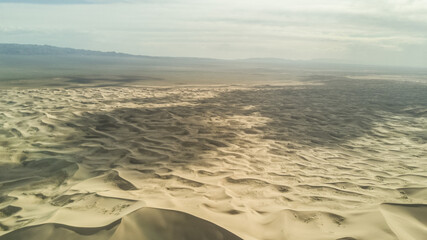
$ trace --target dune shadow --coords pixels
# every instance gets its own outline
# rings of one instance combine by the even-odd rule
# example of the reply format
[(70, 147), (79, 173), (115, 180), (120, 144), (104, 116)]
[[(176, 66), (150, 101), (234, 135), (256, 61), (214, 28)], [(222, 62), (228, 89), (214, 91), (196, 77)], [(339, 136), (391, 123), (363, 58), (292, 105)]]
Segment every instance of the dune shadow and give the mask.
[[(426, 109), (427, 97), (427, 85), (405, 82), (399, 82), (370, 80), (366, 81), (341, 79), (332, 81), (325, 81), (323, 85), (312, 86), (300, 88), (284, 88), (261, 90), (254, 93), (244, 92), (240, 93), (244, 101), (255, 103), (257, 107), (251, 110), (256, 111), (272, 120), (269, 124), (259, 128), (265, 135), (265, 139), (284, 140), (307, 146), (334, 146), (344, 144), (348, 141), (362, 136), (372, 134), (371, 130), (374, 124), (388, 120), (392, 117), (406, 116), (415, 118), (427, 115)], [(227, 101), (232, 101), (232, 96)]]
[[(247, 136), (256, 136), (262, 139), (272, 140), (302, 148), (321, 146), (333, 147), (342, 145), (351, 140), (365, 135), (369, 135), (374, 124), (386, 120), (386, 118), (403, 116), (418, 117), (427, 115), (425, 109), (427, 86), (419, 84), (384, 81), (335, 80), (327, 82), (323, 85), (317, 85), (288, 87), (258, 87), (243, 90), (225, 91), (214, 97), (196, 100), (190, 105), (172, 105), (179, 102), (180, 98), (176, 96), (140, 99), (132, 98), (131, 101), (142, 103), (168, 103), (173, 106), (167, 106), (140, 108), (118, 108), (113, 111), (86, 113), (79, 119), (72, 119), (70, 122), (80, 126), (80, 130), (85, 132), (82, 139), (76, 139), (75, 143), (82, 145), (98, 145), (98, 150), (87, 151), (91, 159), (106, 158), (100, 162), (114, 164), (113, 159), (121, 159), (131, 163), (158, 164), (163, 161), (171, 163), (181, 163), (190, 162), (210, 165), (200, 156), (211, 151), (222, 155), (221, 148), (231, 146), (248, 147)], [(258, 116), (268, 119), (266, 123), (257, 123), (257, 117), (253, 118), (254, 123), (248, 125), (245, 117)], [(122, 101), (128, 102), (129, 98)]]

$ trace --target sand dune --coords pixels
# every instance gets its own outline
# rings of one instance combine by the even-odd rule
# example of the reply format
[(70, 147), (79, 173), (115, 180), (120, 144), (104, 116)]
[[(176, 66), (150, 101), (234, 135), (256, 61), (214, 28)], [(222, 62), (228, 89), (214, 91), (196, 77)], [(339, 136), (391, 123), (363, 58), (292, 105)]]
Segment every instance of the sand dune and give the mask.
[(387, 223), (391, 229), (396, 235), (400, 239), (421, 239), (425, 238), (427, 230), (427, 204), (383, 204), (381, 207), (381, 212), (382, 212)]
[(242, 239), (227, 231), (209, 222), (190, 215), (185, 213), (169, 210), (165, 210), (150, 208), (143, 208), (124, 216), (124, 217), (105, 226), (95, 227), (89, 228), (50, 223), (20, 229), (3, 236), (2, 239), (62, 239), (66, 240), (89, 239), (139, 239), (143, 240), (154, 239), (178, 239), (182, 240), (187, 239), (201, 240), (216, 239), (224, 239), (235, 240)]
[(336, 80), (315, 84), (288, 86), (233, 86), (110, 88), (2, 89), (0, 103), (0, 239), (281, 239), (421, 239), (427, 235), (426, 219), (427, 157), (426, 119), (427, 85), (419, 83), (385, 81)]

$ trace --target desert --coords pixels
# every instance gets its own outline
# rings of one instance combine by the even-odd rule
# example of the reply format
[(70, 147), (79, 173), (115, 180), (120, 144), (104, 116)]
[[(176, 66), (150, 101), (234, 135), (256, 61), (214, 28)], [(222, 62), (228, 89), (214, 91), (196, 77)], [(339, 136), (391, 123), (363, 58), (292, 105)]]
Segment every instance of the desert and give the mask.
[(311, 76), (304, 81), (292, 81), (288, 83), (250, 84), (241, 83), (212, 85), (128, 86), (21, 87), (5, 87), (0, 90), (0, 157), (0, 239), (250, 239), (341, 239), (423, 239), (427, 232), (427, 120), (427, 86), (425, 82), (376, 79)]

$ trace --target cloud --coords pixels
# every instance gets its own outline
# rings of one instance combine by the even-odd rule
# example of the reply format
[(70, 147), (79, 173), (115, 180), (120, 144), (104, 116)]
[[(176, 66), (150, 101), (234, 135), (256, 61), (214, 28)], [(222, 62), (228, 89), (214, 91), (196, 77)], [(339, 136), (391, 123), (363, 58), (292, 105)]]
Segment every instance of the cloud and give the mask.
[(0, 0), (0, 3), (17, 3), (36, 4), (97, 4), (110, 3), (125, 2), (129, 2), (131, 1), (121, 0)]
[[(49, 44), (98, 50), (116, 51), (152, 55), (211, 57), (221, 58), (274, 57), (297, 59), (324, 58), (342, 58), (375, 63), (400, 62), (404, 64), (427, 65), (426, 58), (414, 57), (414, 53), (424, 52), (427, 46), (427, 2), (415, 0), (380, 0), (376, 1), (360, 0), (320, 0), (316, 1), (304, 0), (295, 1), (285, 0), (244, 1), (208, 0), (203, 1), (189, 0), (178, 0), (102, 1), (73, 1), (81, 4), (63, 4), (71, 1), (36, 1), (40, 3), (58, 3), (56, 4), (25, 4), (33, 1), (23, 1), (19, 4), (13, 3), (4, 3), (0, 0), (0, 41), (22, 41), (31, 39), (32, 43)], [(15, 33), (19, 30), (25, 32), (25, 38)]]

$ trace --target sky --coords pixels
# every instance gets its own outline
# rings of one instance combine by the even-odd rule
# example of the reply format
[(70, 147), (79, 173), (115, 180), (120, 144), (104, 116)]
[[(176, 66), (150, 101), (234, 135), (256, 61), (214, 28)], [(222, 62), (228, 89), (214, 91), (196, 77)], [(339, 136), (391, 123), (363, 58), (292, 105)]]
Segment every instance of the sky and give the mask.
[(229, 59), (252, 58), (279, 58), (299, 60), (328, 59), (348, 63), (421, 67), (427, 67), (427, 0), (231, 0), (61, 0), (0, 0), (0, 43), (44, 44), (65, 47), (105, 51), (115, 51), (141, 55), (201, 57)]

